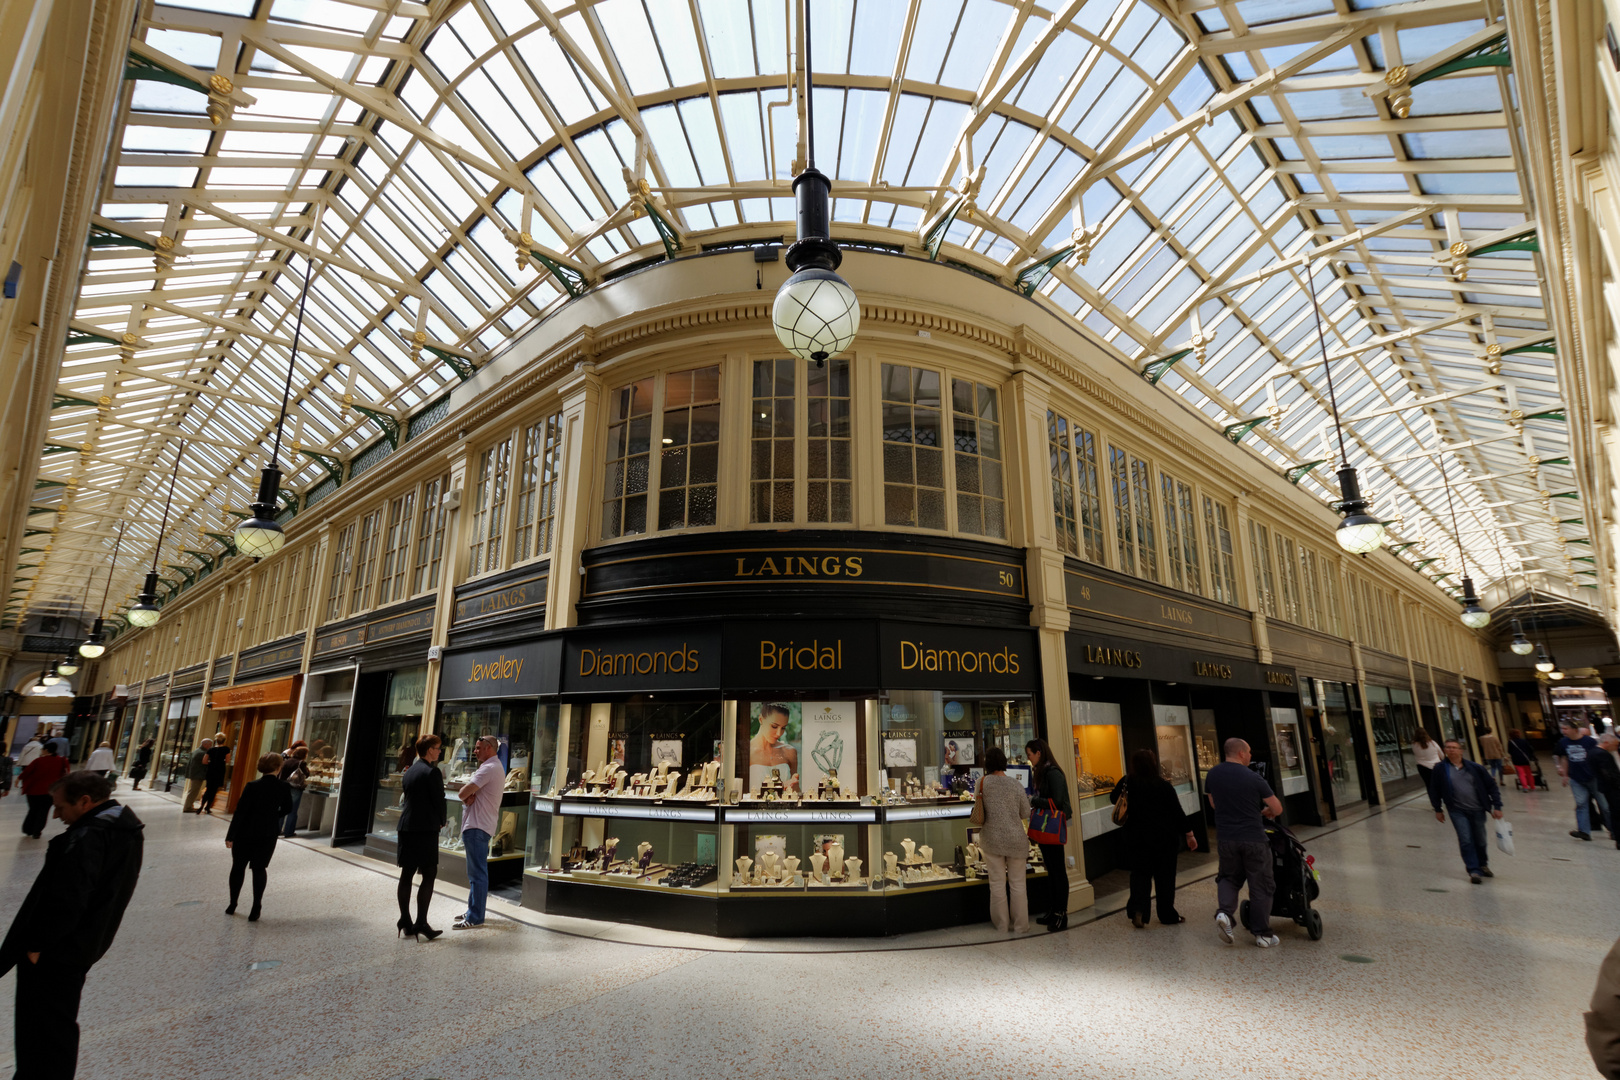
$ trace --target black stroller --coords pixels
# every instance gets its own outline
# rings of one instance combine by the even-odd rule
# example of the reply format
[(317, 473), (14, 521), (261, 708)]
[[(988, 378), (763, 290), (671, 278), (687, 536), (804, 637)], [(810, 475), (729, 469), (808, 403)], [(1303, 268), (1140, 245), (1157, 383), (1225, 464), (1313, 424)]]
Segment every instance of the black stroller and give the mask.
[[(1266, 832), (1272, 849), (1275, 890), (1271, 914), (1273, 918), (1286, 918), (1305, 928), (1312, 941), (1320, 940), (1323, 935), (1323, 921), (1320, 913), (1311, 907), (1311, 902), (1319, 896), (1319, 883), (1314, 867), (1314, 858), (1285, 826), (1275, 822), (1267, 822)], [(1241, 902), (1239, 913), (1242, 925), (1249, 926), (1250, 902), (1246, 899)]]
[(1515, 768), (1516, 784), (1517, 790), (1522, 791), (1539, 789), (1540, 790), (1551, 790), (1543, 774), (1539, 760), (1532, 758), (1529, 763), (1534, 782), (1533, 788), (1526, 788), (1522, 781), (1518, 777)]

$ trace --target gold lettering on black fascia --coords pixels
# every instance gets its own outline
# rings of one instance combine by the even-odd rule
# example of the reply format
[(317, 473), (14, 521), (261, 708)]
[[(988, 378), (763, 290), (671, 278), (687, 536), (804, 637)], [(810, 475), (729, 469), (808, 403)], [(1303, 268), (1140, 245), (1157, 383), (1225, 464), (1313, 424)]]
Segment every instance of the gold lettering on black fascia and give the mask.
[(474, 662), (471, 667), (470, 682), (478, 682), (487, 680), (514, 681), (520, 677), (522, 667), (525, 661), (521, 658), (509, 659), (502, 654), (498, 658), (484, 663)]
[(804, 670), (838, 671), (842, 669), (842, 640), (838, 639), (828, 643), (815, 640), (808, 643), (788, 642), (784, 644), (768, 640), (760, 640), (759, 669), (763, 671), (775, 670), (780, 671)]
[(1194, 661), (1195, 673), (1199, 676), (1230, 680), (1233, 676), (1233, 669), (1228, 665), (1202, 661)]
[(1191, 625), (1195, 622), (1191, 611), (1173, 605), (1160, 603), (1160, 610), (1161, 618), (1184, 625)]
[(782, 555), (754, 560), (747, 556), (737, 557), (733, 576), (737, 578), (760, 577), (837, 577), (856, 578), (862, 575), (862, 557), (830, 555), (818, 556)]
[(1006, 675), (1020, 673), (1019, 655), (1004, 645), (999, 651), (932, 648), (925, 643), (902, 640), (900, 644), (900, 660), (902, 670), (918, 670), (927, 672)]
[(651, 650), (616, 652), (585, 648), (580, 649), (579, 676), (584, 677), (616, 677), (653, 674), (692, 673), (699, 670), (699, 651), (684, 642), (681, 647), (665, 650)]
[(1103, 646), (1084, 645), (1084, 650), (1087, 663), (1100, 665), (1130, 668), (1139, 668), (1143, 665), (1140, 651), (1120, 649)]
[(1271, 685), (1281, 685), (1291, 687), (1295, 685), (1293, 676), (1282, 672), (1267, 671), (1265, 674), (1267, 683)]

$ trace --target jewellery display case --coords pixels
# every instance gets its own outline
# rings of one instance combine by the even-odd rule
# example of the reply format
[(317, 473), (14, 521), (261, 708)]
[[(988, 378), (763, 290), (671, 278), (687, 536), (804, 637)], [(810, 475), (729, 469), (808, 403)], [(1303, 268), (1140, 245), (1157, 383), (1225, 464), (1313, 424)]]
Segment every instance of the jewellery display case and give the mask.
[[(532, 699), (444, 702), (436, 728), (445, 746), (439, 765), (446, 778), (447, 821), (440, 835), (440, 851), (459, 857), (464, 851), (461, 832), (465, 810), (458, 793), (479, 766), (473, 749), (480, 736), (493, 735), (499, 743), (497, 754), (506, 774), (496, 828), (491, 838), (488, 860), (491, 884), (515, 880), (522, 872), (530, 830), (530, 789), (539, 703)], [(554, 716), (556, 706), (547, 706), (549, 713)]]
[(1071, 700), (1071, 721), (1077, 773), (1078, 804), (1075, 808), (1083, 838), (1099, 836), (1116, 828), (1112, 821), (1112, 811), (1109, 794), (1124, 772), (1124, 759), (1120, 707), (1117, 703)]
[(1273, 707), (1270, 711), (1277, 752), (1276, 792), (1280, 795), (1285, 796), (1309, 790), (1310, 784), (1306, 771), (1301, 742), (1299, 719), (1297, 710)]
[(354, 668), (346, 668), (338, 671), (311, 675), (306, 682), (302, 723), (299, 728), (308, 749), (306, 761), (309, 771), (298, 813), (298, 827), (320, 836), (331, 832), (343, 770), (343, 758), (352, 708), (355, 679)]
[(1173, 787), (1185, 813), (1194, 814), (1199, 811), (1198, 795), (1193, 782), (1191, 728), (1189, 711), (1183, 706), (1154, 705), (1156, 744), (1161, 774)]
[[(374, 796), (371, 832), (393, 839), (397, 836), (397, 826), (401, 811), (402, 759), (408, 767), (415, 759), (414, 743), (421, 734), (426, 674), (425, 666), (400, 670), (391, 674), (382, 724), (382, 736), (377, 751), (377, 789)], [(410, 754), (403, 753), (409, 746)]]

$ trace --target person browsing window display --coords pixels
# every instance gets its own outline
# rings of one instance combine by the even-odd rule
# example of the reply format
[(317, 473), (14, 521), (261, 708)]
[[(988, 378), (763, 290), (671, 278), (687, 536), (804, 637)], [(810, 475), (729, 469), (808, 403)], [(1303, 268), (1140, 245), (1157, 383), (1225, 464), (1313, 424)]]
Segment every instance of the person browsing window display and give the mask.
[(505, 779), (505, 770), (498, 756), (499, 742), (494, 735), (482, 735), (475, 744), (474, 755), (479, 764), (470, 780), (460, 788), (459, 797), (464, 805), (462, 832), (469, 884), (468, 909), (453, 925), (453, 929), (461, 930), (482, 926), (485, 920), (489, 878), (487, 862), (491, 838), (496, 830)]

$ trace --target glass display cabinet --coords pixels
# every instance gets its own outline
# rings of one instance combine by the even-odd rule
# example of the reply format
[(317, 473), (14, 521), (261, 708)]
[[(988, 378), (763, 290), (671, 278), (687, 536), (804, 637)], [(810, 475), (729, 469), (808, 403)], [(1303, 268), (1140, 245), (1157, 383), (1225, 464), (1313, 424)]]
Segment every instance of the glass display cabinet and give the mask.
[[(446, 702), (436, 727), (445, 747), (439, 764), (446, 778), (447, 821), (440, 835), (440, 849), (444, 853), (460, 857), (464, 849), (461, 834), (464, 812), (459, 793), (478, 767), (474, 748), (479, 737), (492, 734), (498, 741), (497, 755), (506, 773), (495, 833), (491, 837), (488, 861), (492, 885), (517, 879), (523, 870), (530, 835), (531, 781), (536, 745), (535, 733), (541, 707), (535, 699)], [(546, 707), (555, 731), (555, 706)]]
[(1078, 804), (1075, 809), (1084, 839), (1099, 836), (1116, 828), (1112, 821), (1112, 807), (1108, 796), (1125, 772), (1120, 707), (1117, 703), (1071, 700), (1071, 721), (1077, 773)]
[(1310, 783), (1305, 763), (1298, 711), (1286, 708), (1271, 708), (1272, 727), (1276, 744), (1277, 758), (1276, 790), (1279, 795), (1286, 796), (1310, 790)]
[(1161, 776), (1173, 786), (1184, 812), (1190, 815), (1198, 813), (1200, 808), (1193, 775), (1193, 753), (1192, 732), (1189, 710), (1181, 706), (1154, 705), (1156, 742)]

